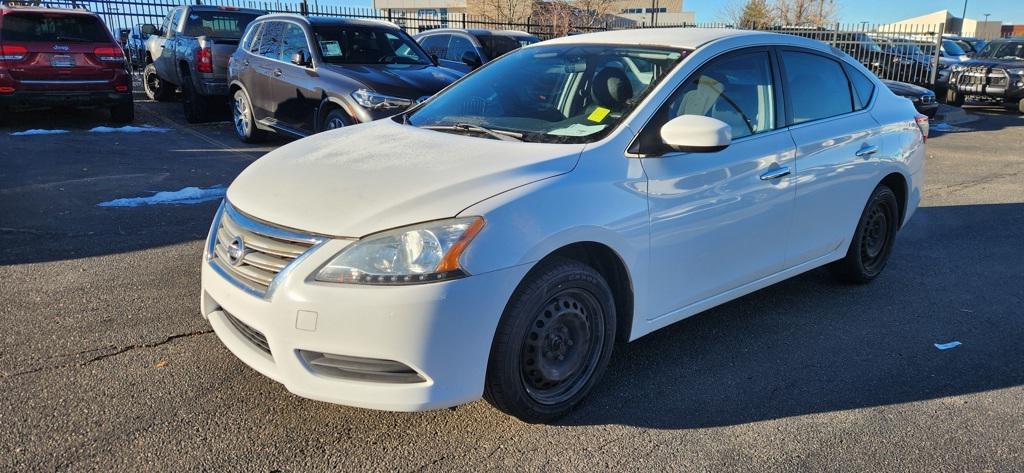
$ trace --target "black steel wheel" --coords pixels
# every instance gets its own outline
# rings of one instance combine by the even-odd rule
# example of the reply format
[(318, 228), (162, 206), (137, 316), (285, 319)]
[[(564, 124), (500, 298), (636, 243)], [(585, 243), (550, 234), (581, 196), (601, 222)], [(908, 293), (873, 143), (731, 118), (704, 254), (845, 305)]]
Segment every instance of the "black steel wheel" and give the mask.
[(527, 422), (548, 422), (568, 413), (586, 395), (602, 374), (610, 358), (615, 338), (615, 308), (612, 293), (607, 283), (595, 269), (578, 261), (555, 258), (541, 262), (528, 274), (508, 303), (492, 344), (485, 387), (485, 398), (498, 409)]
[(880, 185), (873, 192), (863, 212), (845, 258), (833, 263), (830, 267), (840, 279), (855, 283), (866, 283), (876, 278), (886, 266), (891, 255), (899, 225), (900, 212), (898, 200), (892, 190), (884, 185)]
[(167, 101), (172, 99), (176, 88), (170, 83), (161, 79), (158, 75), (154, 64), (151, 63), (146, 65), (143, 71), (143, 84), (146, 95), (150, 100), (163, 101)]

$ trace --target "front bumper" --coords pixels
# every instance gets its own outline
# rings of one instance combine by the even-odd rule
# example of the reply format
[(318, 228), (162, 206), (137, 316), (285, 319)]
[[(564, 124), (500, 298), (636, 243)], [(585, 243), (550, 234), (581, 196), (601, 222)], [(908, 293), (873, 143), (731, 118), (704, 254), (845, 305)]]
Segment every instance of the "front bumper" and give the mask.
[(0, 106), (10, 108), (54, 107), (59, 106), (113, 106), (132, 102), (132, 96), (130, 92), (126, 93), (99, 91), (17, 91), (9, 94), (0, 94)]
[(949, 82), (948, 88), (962, 95), (974, 95), (1002, 99), (1008, 101), (1016, 101), (1024, 99), (1024, 77), (1017, 75), (1007, 75), (1005, 84), (973, 83), (964, 83), (962, 73), (954, 73)]
[(228, 82), (224, 79), (200, 78), (194, 82), (199, 93), (204, 96), (218, 96), (229, 97), (229, 87)]
[[(397, 411), (418, 411), (449, 407), (481, 398), (492, 339), (505, 304), (529, 267), (525, 265), (440, 283), (404, 286), (365, 286), (322, 283), (308, 280), (310, 275), (347, 245), (348, 241), (330, 240), (296, 263), (267, 299), (245, 292), (219, 274), (204, 256), (202, 267), (202, 312), (227, 348), (250, 367), (284, 385), (292, 393), (311, 399), (359, 407)], [(424, 379), (420, 382), (396, 384), (326, 376), (311, 369), (298, 350), (395, 361), (412, 368)], [(229, 319), (227, 313), (264, 335), (271, 354), (264, 352)]]

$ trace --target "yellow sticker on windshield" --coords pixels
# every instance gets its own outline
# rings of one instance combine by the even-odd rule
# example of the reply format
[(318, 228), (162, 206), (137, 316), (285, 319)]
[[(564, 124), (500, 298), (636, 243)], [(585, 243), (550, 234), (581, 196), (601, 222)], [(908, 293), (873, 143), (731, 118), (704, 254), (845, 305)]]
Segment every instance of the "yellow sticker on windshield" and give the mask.
[(588, 116), (588, 120), (593, 122), (598, 123), (602, 122), (607, 116), (610, 112), (608, 108), (598, 107)]

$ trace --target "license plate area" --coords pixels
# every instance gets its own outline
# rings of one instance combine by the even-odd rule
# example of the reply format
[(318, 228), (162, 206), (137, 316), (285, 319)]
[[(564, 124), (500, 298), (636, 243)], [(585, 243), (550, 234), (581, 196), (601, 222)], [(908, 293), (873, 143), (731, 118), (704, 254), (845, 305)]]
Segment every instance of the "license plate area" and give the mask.
[(75, 61), (73, 57), (69, 55), (52, 55), (50, 59), (50, 63), (52, 67), (59, 68), (71, 68), (76, 66)]

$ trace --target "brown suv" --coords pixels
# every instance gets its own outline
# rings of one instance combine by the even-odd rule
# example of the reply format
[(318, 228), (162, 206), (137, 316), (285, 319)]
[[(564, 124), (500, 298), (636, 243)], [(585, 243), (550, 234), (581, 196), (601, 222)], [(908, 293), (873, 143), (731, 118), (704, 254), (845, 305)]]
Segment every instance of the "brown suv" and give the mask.
[(365, 122), (393, 115), (431, 96), (461, 76), (458, 72), (440, 67), (411, 37), (394, 24), (375, 20), (309, 17), (287, 14), (261, 16), (251, 24), (229, 63), (229, 82), (236, 133), (244, 141), (254, 141), (267, 131), (303, 136), (325, 130)]

